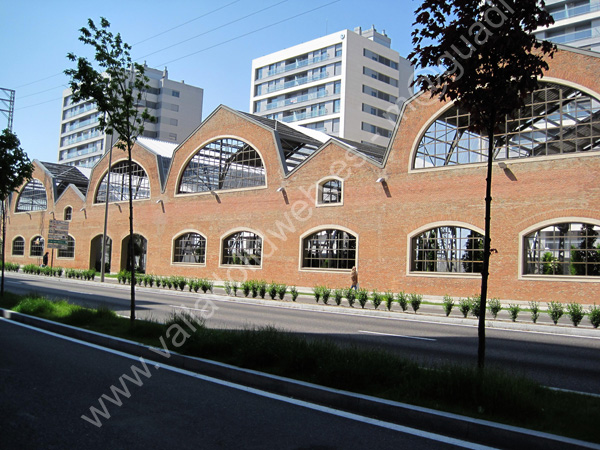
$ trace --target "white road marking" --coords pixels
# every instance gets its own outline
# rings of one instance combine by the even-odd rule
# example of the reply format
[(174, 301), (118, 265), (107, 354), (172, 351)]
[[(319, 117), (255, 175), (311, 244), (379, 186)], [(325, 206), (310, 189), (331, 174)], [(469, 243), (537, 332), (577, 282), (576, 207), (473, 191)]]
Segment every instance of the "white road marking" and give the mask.
[(420, 337), (414, 336), (385, 333), (371, 331), (363, 330), (359, 330), (358, 333), (377, 335), (395, 337), (396, 337), (419, 340), (432, 341), (437, 341), (437, 339)]

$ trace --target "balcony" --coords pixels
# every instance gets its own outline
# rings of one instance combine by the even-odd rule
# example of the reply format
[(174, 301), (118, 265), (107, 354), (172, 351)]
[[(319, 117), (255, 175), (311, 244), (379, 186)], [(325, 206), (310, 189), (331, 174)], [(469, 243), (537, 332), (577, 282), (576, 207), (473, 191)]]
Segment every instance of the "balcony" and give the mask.
[(325, 91), (303, 95), (268, 104), (267, 103), (266, 110), (270, 110), (275, 109), (286, 106), (299, 104), (304, 102), (316, 99), (324, 98), (330, 96), (329, 90), (325, 90)]
[(279, 68), (273, 70), (269, 70), (266, 77), (269, 77), (294, 70), (299, 68), (306, 67), (327, 60), (331, 57), (327, 54), (308, 59), (298, 61), (295, 63), (289, 64)]
[(329, 72), (324, 72), (319, 74), (311, 76), (307, 76), (303, 77), (283, 83), (283, 85), (275, 86), (268, 88), (266, 94), (306, 84), (312, 82), (321, 80), (329, 77)]
[(288, 123), (308, 119), (322, 116), (330, 114), (326, 109), (320, 109), (315, 111), (300, 113), (295, 113), (291, 115), (283, 117), (282, 122)]
[(580, 6), (564, 9), (559, 10), (554, 12), (550, 12), (555, 21), (563, 20), (566, 19), (586, 14), (591, 12), (595, 12), (600, 10), (600, 4), (588, 4)]

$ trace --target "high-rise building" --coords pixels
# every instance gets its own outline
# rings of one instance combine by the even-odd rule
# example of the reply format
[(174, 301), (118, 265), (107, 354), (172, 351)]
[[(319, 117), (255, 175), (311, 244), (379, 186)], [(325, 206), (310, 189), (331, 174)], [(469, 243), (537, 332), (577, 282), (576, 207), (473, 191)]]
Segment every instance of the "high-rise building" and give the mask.
[(252, 60), (252, 71), (250, 113), (287, 123), (300, 125), (353, 141), (386, 146), (391, 136), (401, 104), (412, 95), (413, 68), (410, 62), (391, 49), (391, 40), (384, 32), (380, 33), (373, 28), (363, 31), (360, 27), (353, 30), (344, 30)]
[[(144, 136), (172, 143), (180, 143), (186, 138), (200, 125), (202, 117), (203, 89), (180, 82), (170, 80), (166, 68), (162, 71), (145, 66), (145, 74), (149, 79), (149, 89), (144, 95), (143, 106), (147, 107), (150, 114), (156, 118), (156, 122), (145, 124)], [(58, 162), (69, 165), (85, 167), (92, 167), (110, 147), (111, 137), (97, 129), (100, 114), (92, 100), (86, 100), (75, 103), (72, 102), (72, 90), (66, 89), (63, 93), (61, 116), (61, 124), (58, 154)]]
[(547, 28), (541, 28), (535, 32), (536, 37), (548, 40), (558, 44), (562, 44), (594, 51), (600, 51), (600, 0), (577, 0), (573, 1), (559, 0), (545, 0), (546, 8), (555, 20), (555, 24)]

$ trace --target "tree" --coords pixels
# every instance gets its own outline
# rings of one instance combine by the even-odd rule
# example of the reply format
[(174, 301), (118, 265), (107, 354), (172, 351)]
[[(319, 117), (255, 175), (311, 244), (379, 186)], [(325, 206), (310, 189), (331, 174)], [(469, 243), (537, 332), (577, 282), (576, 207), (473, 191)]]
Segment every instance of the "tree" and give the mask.
[(34, 168), (27, 155), (20, 146), (20, 142), (16, 135), (6, 128), (0, 136), (0, 195), (2, 222), (2, 228), (1, 249), (2, 253), (1, 260), (2, 264), (0, 288), (0, 296), (4, 296), (4, 276), (6, 229), (6, 206), (9, 195), (22, 185), (25, 180), (29, 181), (32, 176)]
[[(531, 33), (539, 27), (553, 24), (553, 19), (544, 8), (544, 2), (536, 0), (425, 0), (416, 11), (415, 29), (412, 33), (414, 49), (409, 56), (412, 63), (422, 68), (438, 68), (445, 71), (437, 74), (419, 75), (415, 80), (416, 85), (445, 101), (454, 101), (459, 108), (470, 113), (469, 131), (477, 132), (487, 137), (488, 144), (485, 207), (485, 226), (481, 289), (480, 311), (485, 311), (486, 305), (491, 245), (490, 227), (491, 219), (491, 209), (492, 163), (494, 159), (494, 135), (505, 116), (523, 106), (526, 98), (538, 87), (538, 80), (548, 68), (545, 58), (554, 54), (555, 46), (546, 41), (538, 41)], [(480, 314), (478, 328), (478, 367), (483, 369), (485, 357), (485, 316)]]
[[(131, 46), (123, 42), (119, 32), (115, 35), (109, 31), (110, 23), (102, 16), (99, 27), (89, 18), (87, 27), (81, 27), (79, 40), (94, 49), (95, 53), (94, 59), (100, 70), (95, 69), (90, 61), (83, 57), (78, 57), (71, 52), (66, 56), (69, 60), (77, 63), (77, 68), (64, 70), (71, 79), (69, 84), (73, 94), (73, 101), (92, 99), (101, 115), (98, 128), (108, 134), (116, 134), (119, 138), (116, 147), (128, 152), (129, 201), (129, 259), (130, 267), (135, 267), (134, 260), (135, 255), (134, 248), (132, 185), (132, 149), (137, 137), (143, 133), (145, 121), (154, 122), (147, 109), (141, 107), (143, 93), (149, 88), (148, 79), (144, 74), (144, 67), (132, 61), (130, 54)], [(135, 270), (132, 270), (130, 319), (133, 324), (135, 320)]]

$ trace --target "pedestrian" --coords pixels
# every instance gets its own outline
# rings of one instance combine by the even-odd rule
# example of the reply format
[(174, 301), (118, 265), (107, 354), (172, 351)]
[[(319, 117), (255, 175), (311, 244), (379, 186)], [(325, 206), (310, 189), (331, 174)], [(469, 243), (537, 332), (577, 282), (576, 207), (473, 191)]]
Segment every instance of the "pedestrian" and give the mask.
[(353, 266), (351, 272), (351, 287), (350, 289), (354, 288), (356, 291), (358, 288), (358, 275), (357, 270), (355, 266)]
[(42, 262), (42, 267), (46, 267), (48, 264), (48, 258), (49, 252), (46, 252), (43, 257)]

